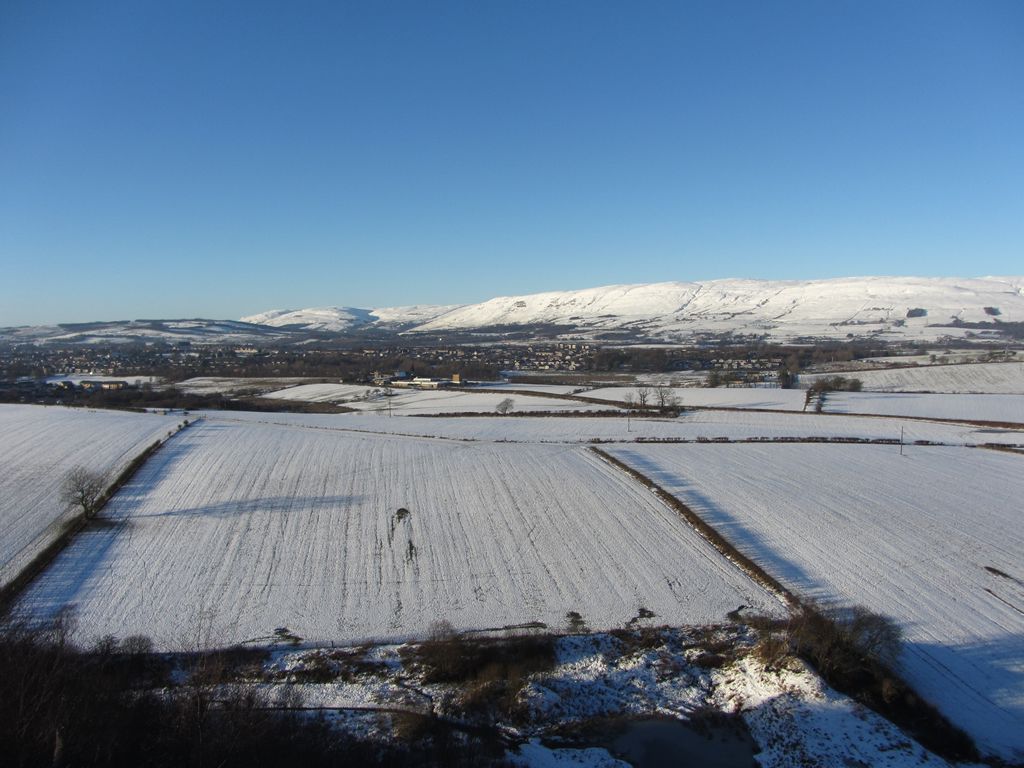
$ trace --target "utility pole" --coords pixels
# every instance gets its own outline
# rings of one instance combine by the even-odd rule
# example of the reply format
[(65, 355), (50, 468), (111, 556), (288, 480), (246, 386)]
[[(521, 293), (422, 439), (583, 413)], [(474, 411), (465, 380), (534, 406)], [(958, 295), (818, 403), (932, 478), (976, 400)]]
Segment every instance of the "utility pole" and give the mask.
[(904, 455), (903, 451), (904, 441), (904, 427), (905, 426), (901, 425), (900, 448), (900, 455), (902, 456)]

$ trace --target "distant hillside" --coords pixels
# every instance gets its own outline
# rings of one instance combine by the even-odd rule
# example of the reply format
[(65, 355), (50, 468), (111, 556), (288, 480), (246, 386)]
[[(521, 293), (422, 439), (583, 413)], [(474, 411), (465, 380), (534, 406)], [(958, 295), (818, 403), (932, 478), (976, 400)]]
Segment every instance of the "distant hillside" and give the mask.
[(266, 311), (237, 320), (140, 320), (0, 329), (0, 341), (87, 343), (161, 340), (206, 343), (287, 343), (371, 334), (377, 337), (394, 333), (427, 334), (461, 340), (556, 338), (616, 341), (683, 342), (729, 338), (791, 342), (869, 338), (876, 342), (1024, 339), (1024, 277), (949, 278), (855, 277), (823, 280), (793, 281), (723, 280), (626, 285), (501, 297), (470, 305), (419, 305), (370, 309), (334, 307)]
[(782, 340), (876, 336), (883, 340), (933, 340), (946, 336), (961, 338), (971, 333), (977, 335), (1024, 322), (1024, 277), (964, 279), (950, 278), (866, 277), (808, 281), (762, 281), (729, 279), (695, 283), (677, 282), (612, 286), (581, 290), (503, 297), (457, 309), (415, 327), (417, 333), (537, 325), (567, 326), (591, 338), (621, 334), (679, 341), (701, 335), (736, 334)]

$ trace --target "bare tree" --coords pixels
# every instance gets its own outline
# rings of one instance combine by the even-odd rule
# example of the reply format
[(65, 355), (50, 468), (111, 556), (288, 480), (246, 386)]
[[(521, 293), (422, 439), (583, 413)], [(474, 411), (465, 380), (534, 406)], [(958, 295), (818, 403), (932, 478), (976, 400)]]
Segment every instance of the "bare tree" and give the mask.
[(87, 518), (93, 518), (98, 511), (106, 485), (105, 477), (100, 473), (90, 470), (83, 466), (76, 466), (66, 474), (62, 483), (60, 494), (60, 502), (70, 508), (77, 508)]
[(496, 412), (502, 415), (506, 415), (514, 408), (514, 400), (511, 398), (506, 398), (499, 402), (495, 408)]
[(674, 410), (678, 407), (678, 399), (671, 387), (662, 386), (655, 389), (656, 398), (659, 409), (662, 413), (667, 413)]
[(633, 391), (629, 391), (623, 396), (623, 401), (624, 407), (628, 410), (633, 410), (635, 407), (635, 397)]
[(639, 408), (642, 410), (646, 408), (651, 396), (651, 391), (650, 387), (644, 385), (636, 388), (636, 400)]

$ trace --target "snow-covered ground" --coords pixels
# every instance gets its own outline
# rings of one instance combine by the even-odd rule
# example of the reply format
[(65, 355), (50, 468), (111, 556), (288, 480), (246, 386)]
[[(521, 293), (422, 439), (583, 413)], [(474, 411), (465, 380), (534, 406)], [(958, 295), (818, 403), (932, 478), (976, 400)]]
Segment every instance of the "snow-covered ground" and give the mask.
[(114, 475), (147, 446), (173, 428), (180, 417), (40, 406), (1, 404), (0, 409), (0, 516), (0, 584), (6, 583), (50, 540), (67, 511), (59, 500), (61, 483), (69, 470), (78, 465)]
[[(752, 656), (743, 656), (718, 669), (703, 669), (692, 661), (702, 652), (698, 648), (680, 649), (679, 644), (695, 641), (666, 631), (660, 644), (628, 652), (615, 638), (599, 635), (562, 638), (558, 643), (558, 664), (552, 672), (539, 675), (527, 686), (525, 699), (542, 719), (565, 723), (603, 715), (639, 717), (657, 715), (684, 721), (709, 710), (741, 715), (760, 748), (755, 760), (765, 768), (816, 766), (948, 766), (945, 761), (916, 744), (890, 722), (828, 687), (819, 677), (798, 662), (778, 671), (769, 671)], [(574, 750), (559, 750), (552, 756), (532, 746), (523, 752), (526, 765), (600, 765), (608, 754), (574, 754)]]
[(265, 397), (292, 401), (341, 403), (364, 398), (378, 389), (365, 385), (356, 385), (340, 383), (314, 383), (312, 384), (302, 384), (266, 393)]
[(262, 393), (274, 392), (285, 387), (307, 384), (311, 379), (299, 377), (265, 377), (261, 378), (229, 377), (194, 377), (175, 384), (176, 387), (187, 393), (201, 395), (217, 394)]
[(159, 377), (144, 375), (129, 374), (122, 376), (94, 375), (90, 374), (62, 374), (47, 377), (44, 381), (48, 384), (59, 384), (63, 382), (79, 385), (84, 381), (101, 382), (118, 382), (123, 381), (134, 386), (141, 386), (145, 384), (153, 384), (160, 381)]
[(577, 335), (623, 328), (668, 340), (705, 332), (766, 335), (775, 340), (803, 337), (827, 337), (845, 340), (850, 335), (931, 342), (950, 337), (962, 338), (977, 331), (951, 325), (956, 320), (967, 322), (1019, 321), (1024, 313), (1021, 277), (983, 278), (852, 277), (810, 281), (766, 281), (739, 279), (606, 286), (572, 291), (555, 291), (526, 295), (497, 297), (481, 303), (460, 307), (416, 327), (416, 331), (435, 333), (448, 330), (543, 323), (573, 326)]
[(1024, 395), (1006, 394), (883, 393), (871, 392), (847, 393), (843, 392), (832, 392), (827, 394), (824, 409), (828, 413), (853, 414), (870, 414), (978, 421), (1007, 422), (1024, 425)]
[[(919, 365), (991, 362), (993, 353), (990, 349), (964, 347), (966, 348), (943, 348), (922, 354), (900, 355), (893, 355), (865, 358), (862, 362), (867, 365), (876, 364)], [(1000, 358), (1020, 361), (1024, 359), (1024, 351), (1002, 349), (997, 352)]]
[(21, 609), (42, 617), (74, 605), (83, 636), (149, 634), (163, 647), (191, 647), (197, 642), (225, 644), (266, 636), (282, 624), (311, 642), (422, 635), (435, 620), (446, 619), (458, 628), (487, 628), (538, 620), (560, 627), (568, 610), (579, 611), (593, 628), (621, 626), (645, 606), (668, 624), (716, 622), (741, 603), (772, 611), (780, 605), (701, 540), (676, 514), (631, 479), (581, 446), (484, 444), (378, 436), (208, 419), (175, 436), (128, 484), (104, 513), (109, 523), (81, 534), (24, 596)]
[(940, 365), (857, 371), (834, 374), (801, 374), (800, 385), (809, 388), (818, 378), (840, 375), (861, 380), (864, 390), (883, 392), (926, 392), (1012, 394), (1024, 394), (1024, 362), (1000, 362), (945, 365)]
[(913, 446), (901, 458), (890, 447), (822, 445), (647, 445), (612, 448), (611, 452), (683, 500), (742, 551), (796, 592), (821, 601), (863, 605), (897, 619), (907, 639), (899, 666), (916, 689), (977, 740), (980, 746), (1009, 759), (1024, 760), (1024, 516), (1024, 457), (959, 448)]
[[(381, 387), (334, 383), (300, 385), (268, 393), (265, 397), (295, 401), (339, 403), (356, 410), (401, 415), (424, 415), (454, 413), (494, 413), (499, 404), (508, 399), (512, 400), (511, 412), (584, 412), (602, 410), (602, 406), (578, 401), (520, 394), (516, 392), (503, 392), (509, 386), (500, 384), (468, 390), (424, 390), (408, 388), (394, 388), (388, 396)], [(572, 387), (554, 387), (546, 390), (557, 394), (562, 394), (564, 390), (572, 391)], [(545, 390), (529, 388), (540, 393)]]
[(982, 427), (884, 417), (876, 418), (808, 413), (730, 411), (703, 410), (686, 412), (677, 418), (576, 417), (553, 415), (544, 417), (486, 416), (450, 417), (426, 417), (408, 416), (389, 418), (386, 413), (307, 414), (205, 411), (207, 417), (219, 421), (291, 425), (358, 433), (408, 435), (453, 440), (535, 443), (631, 442), (654, 439), (685, 440), (716, 440), (846, 438), (872, 440), (898, 440), (902, 434), (907, 443), (924, 440), (957, 445), (976, 445), (990, 443), (1024, 446), (1024, 430)]
[[(807, 392), (795, 389), (783, 389), (775, 387), (725, 387), (711, 388), (678, 387), (669, 389), (680, 407), (703, 407), (746, 408), (791, 411), (803, 411)], [(638, 387), (612, 387), (597, 389), (584, 393), (586, 397), (619, 402), (623, 402), (627, 396), (632, 396), (634, 403), (638, 402)], [(658, 393), (656, 387), (647, 387), (648, 405), (658, 405)]]
[(606, 410), (615, 407), (577, 401), (494, 391), (421, 390), (407, 389), (395, 389), (390, 397), (383, 396), (366, 401), (345, 403), (347, 407), (370, 412), (391, 413), (395, 415), (421, 415), (455, 413), (494, 413), (499, 405), (508, 398), (512, 400), (510, 413), (533, 412), (588, 412)]
[(590, 387), (577, 385), (531, 383), (528, 379), (516, 379), (497, 382), (482, 382), (473, 384), (473, 390), (516, 390), (542, 393), (561, 394), (586, 394)]

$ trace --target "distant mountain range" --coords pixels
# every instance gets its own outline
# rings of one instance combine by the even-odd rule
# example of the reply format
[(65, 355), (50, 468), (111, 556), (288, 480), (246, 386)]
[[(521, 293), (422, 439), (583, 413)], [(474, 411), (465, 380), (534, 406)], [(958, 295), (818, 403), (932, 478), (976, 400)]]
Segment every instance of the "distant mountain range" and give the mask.
[(1024, 326), (1024, 277), (949, 278), (859, 277), (802, 281), (721, 280), (627, 285), (502, 297), (471, 305), (421, 305), (372, 309), (334, 307), (267, 311), (235, 321), (205, 320), (144, 320), (0, 329), (0, 341), (85, 343), (157, 340), (208, 343), (283, 343), (351, 337), (425, 334), (457, 340), (553, 338), (617, 341), (676, 342), (726, 338), (759, 338), (780, 342), (871, 337), (881, 341), (936, 341), (944, 339), (1021, 337)]

